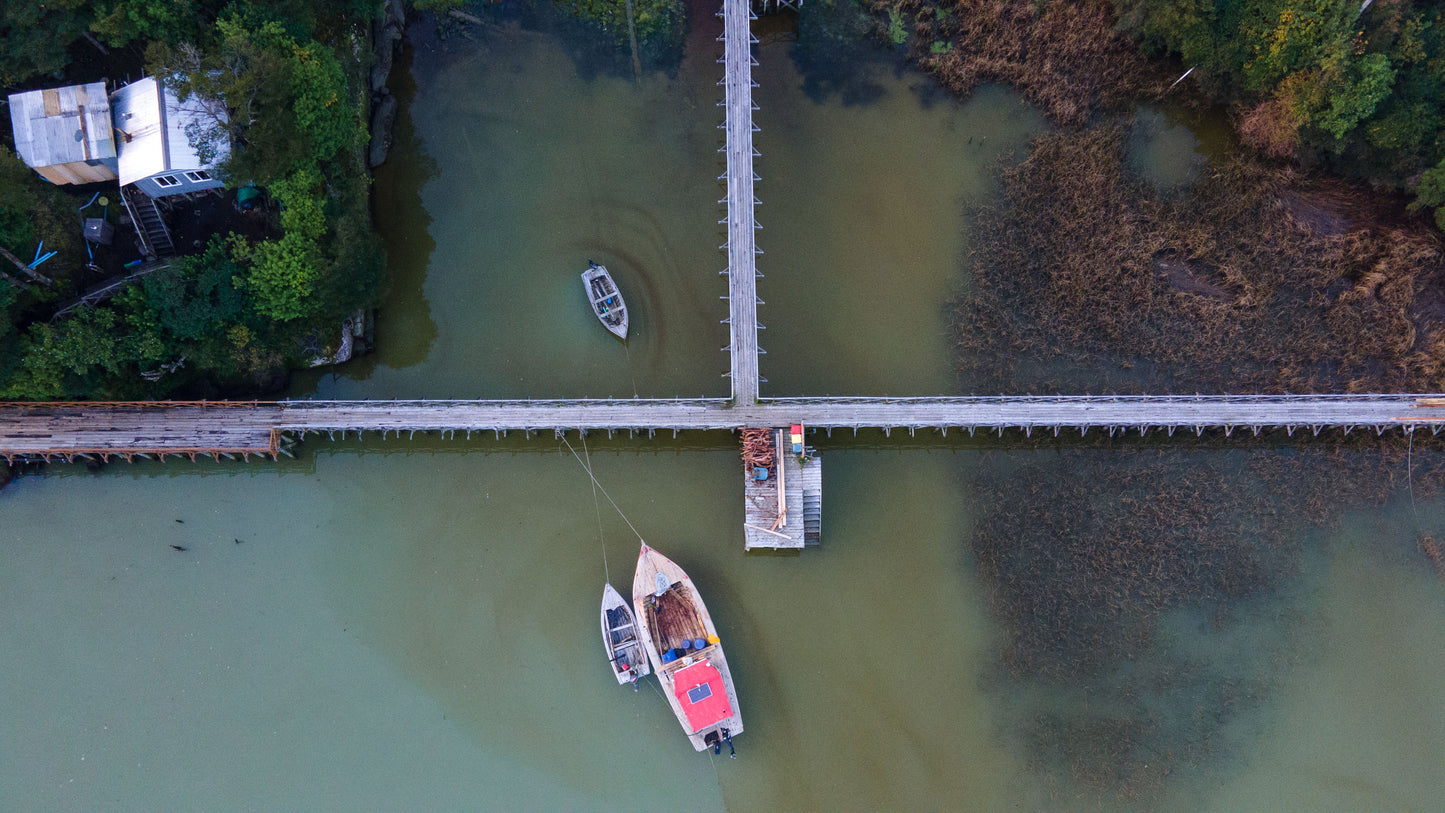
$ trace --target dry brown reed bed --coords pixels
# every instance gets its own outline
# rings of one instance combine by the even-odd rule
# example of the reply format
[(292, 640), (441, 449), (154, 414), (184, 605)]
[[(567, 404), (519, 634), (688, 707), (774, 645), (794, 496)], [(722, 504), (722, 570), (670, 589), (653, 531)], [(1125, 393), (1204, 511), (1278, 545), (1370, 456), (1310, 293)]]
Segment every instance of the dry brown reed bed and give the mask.
[(973, 390), (982, 392), (1111, 391), (1233, 392), (1432, 391), (1445, 386), (1445, 335), (1438, 303), (1444, 270), (1439, 239), (1424, 230), (1352, 222), (1342, 191), (1314, 195), (1292, 172), (1235, 158), (1218, 164), (1188, 195), (1163, 197), (1129, 171), (1125, 163), (1125, 131), (1120, 125), (1104, 125), (1079, 132), (1049, 134), (1036, 139), (1026, 160), (1003, 171), (1003, 201), (980, 215), (973, 233), (972, 290), (958, 303), (956, 324), (962, 369)]
[[(975, 392), (1266, 392), (1439, 390), (1445, 373), (1445, 333), (1438, 305), (1443, 253), (1435, 238), (1392, 225), (1377, 212), (1359, 214), (1346, 188), (1312, 189), (1289, 172), (1236, 160), (1216, 166), (1188, 196), (1162, 197), (1124, 165), (1125, 129), (1110, 125), (1037, 139), (1025, 161), (1005, 170), (1003, 202), (979, 216), (973, 236), (973, 285), (956, 309), (961, 365)], [(1006, 634), (1001, 667), (1015, 686), (1064, 687), (1089, 696), (1088, 710), (1047, 703), (1013, 724), (1043, 776), (1061, 795), (1086, 786), (1107, 806), (1121, 799), (1156, 799), (1173, 769), (1201, 769), (1227, 759), (1223, 733), (1236, 717), (1266, 697), (1274, 670), (1267, 653), (1244, 663), (1189, 662), (1159, 649), (1159, 623), (1175, 609), (1209, 613), (1219, 631), (1239, 625), (1236, 607), (1278, 600), (1277, 589), (1297, 572), (1307, 529), (1333, 522), (1345, 508), (1382, 504), (1405, 480), (1405, 443), (1371, 436), (1345, 442), (1155, 449), (1110, 443), (1062, 448), (1048, 458), (985, 465), (976, 488), (984, 507), (972, 550)], [(1415, 496), (1432, 494), (1445, 476), (1445, 455), (1438, 443), (1415, 441)], [(1416, 555), (1426, 568), (1432, 548), (1428, 539)]]
[[(972, 218), (969, 291), (954, 305), (963, 388), (976, 392), (1262, 392), (1440, 391), (1445, 385), (1445, 265), (1438, 235), (1408, 226), (1370, 195), (1336, 182), (1306, 182), (1292, 171), (1241, 158), (1218, 159), (1184, 194), (1160, 194), (1127, 168), (1125, 126), (1116, 123), (1084, 128), (1100, 114), (1161, 95), (1178, 73), (1143, 58), (1102, 0), (872, 0), (877, 17), (907, 20), (912, 59), (961, 98), (983, 82), (1009, 83), (1066, 130), (1037, 138), (1025, 160), (1003, 170), (1001, 201)], [(1398, 492), (1407, 465), (1404, 441), (1355, 436), (1337, 442), (1276, 440), (1245, 446), (1223, 440), (1156, 446), (1105, 439), (1062, 446), (1030, 441), (1039, 454), (986, 452), (973, 490), (982, 505), (970, 549), (1005, 634), (999, 666), (1016, 702), (1005, 725), (1018, 736), (1054, 799), (1076, 805), (1082, 790), (1101, 808), (1160, 799), (1175, 775), (1228, 761), (1228, 728), (1266, 697), (1292, 645), (1281, 594), (1300, 568), (1311, 529), (1334, 523), (1345, 508), (1379, 505)], [(1186, 613), (1223, 638), (1274, 626), (1273, 646), (1229, 658), (1178, 651), (1163, 625)], [(1445, 451), (1437, 441), (1415, 441), (1413, 495), (1423, 498), (1445, 482)], [(1422, 567), (1445, 567), (1436, 538), (1422, 535), (1414, 547)]]
[(936, 76), (944, 86), (963, 98), (984, 82), (1001, 82), (1015, 87), (1059, 125), (1083, 125), (1095, 110), (1115, 108), (1145, 94), (1156, 94), (1168, 86), (1168, 77), (1140, 54), (1137, 44), (1114, 28), (1115, 18), (1107, 3), (1096, 0), (1078, 2), (1022, 0), (963, 0), (929, 3), (918, 0), (873, 0), (872, 7), (878, 14), (904, 13), (913, 21), (912, 56), (923, 70)]

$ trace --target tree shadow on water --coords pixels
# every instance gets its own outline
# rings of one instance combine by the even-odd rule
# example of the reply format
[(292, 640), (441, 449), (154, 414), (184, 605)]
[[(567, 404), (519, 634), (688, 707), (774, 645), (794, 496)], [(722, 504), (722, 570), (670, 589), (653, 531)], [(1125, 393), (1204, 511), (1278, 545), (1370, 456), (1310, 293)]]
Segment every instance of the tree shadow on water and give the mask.
[(417, 85), (411, 71), (412, 50), (409, 45), (404, 48), (390, 82), (400, 104), (393, 133), (393, 146), (385, 163), (376, 169), (374, 203), (377, 229), (385, 245), (391, 285), (378, 321), (378, 345), (385, 348), (385, 359), (367, 355), (358, 369), (347, 369), (350, 376), (363, 381), (379, 361), (398, 369), (422, 362), (439, 334), (424, 293), (427, 269), (436, 244), (429, 231), (432, 219), (422, 203), (421, 190), (438, 172), (437, 162), (423, 151), (415, 132), (410, 109)]
[(798, 18), (798, 39), (792, 54), (795, 65), (803, 77), (803, 91), (814, 103), (823, 103), (836, 95), (844, 106), (861, 106), (877, 102), (885, 93), (884, 87), (872, 79), (872, 71), (879, 66), (896, 63), (894, 56), (871, 36), (875, 26), (874, 19), (852, 0), (842, 0), (833, 4), (820, 3), (811, 6)]

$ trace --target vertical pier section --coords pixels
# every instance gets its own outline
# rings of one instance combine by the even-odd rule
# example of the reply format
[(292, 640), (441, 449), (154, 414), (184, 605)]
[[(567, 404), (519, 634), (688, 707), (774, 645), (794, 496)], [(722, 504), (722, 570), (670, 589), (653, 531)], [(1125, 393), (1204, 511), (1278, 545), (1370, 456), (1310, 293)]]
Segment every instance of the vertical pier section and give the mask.
[(730, 364), (731, 389), (735, 404), (746, 406), (756, 403), (759, 391), (757, 324), (756, 259), (757, 255), (754, 182), (759, 178), (754, 174), (753, 159), (756, 155), (752, 135), (757, 130), (752, 119), (753, 104), (751, 67), (756, 63), (750, 47), (757, 41), (751, 34), (750, 21), (755, 18), (748, 0), (724, 0), (721, 14), (724, 18), (724, 97), (726, 142), (722, 149), (726, 152), (727, 212), (726, 218), (729, 290)]

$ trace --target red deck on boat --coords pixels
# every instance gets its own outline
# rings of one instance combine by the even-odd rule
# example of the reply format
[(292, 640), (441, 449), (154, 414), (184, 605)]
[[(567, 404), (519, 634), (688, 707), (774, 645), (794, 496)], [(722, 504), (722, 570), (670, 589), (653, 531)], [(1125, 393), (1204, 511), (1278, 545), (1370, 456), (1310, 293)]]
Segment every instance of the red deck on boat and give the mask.
[(728, 718), (732, 712), (720, 673), (705, 660), (677, 671), (674, 675), (674, 692), (685, 713), (694, 733)]

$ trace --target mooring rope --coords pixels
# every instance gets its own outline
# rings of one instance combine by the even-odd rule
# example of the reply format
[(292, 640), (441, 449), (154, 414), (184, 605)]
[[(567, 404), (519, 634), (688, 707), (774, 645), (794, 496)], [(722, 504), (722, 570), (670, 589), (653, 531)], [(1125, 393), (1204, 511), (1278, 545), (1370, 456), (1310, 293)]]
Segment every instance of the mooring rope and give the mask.
[(610, 585), (610, 571), (608, 565), (605, 540), (600, 512), (600, 502), (597, 497), (597, 485), (595, 479), (591, 475), (590, 455), (585, 442), (585, 432), (578, 435), (582, 443), (586, 460), (585, 467), (588, 471), (591, 482), (599, 532), (599, 541), (602, 551), (602, 557), (604, 565), (604, 573), (606, 581)]
[(1415, 523), (1417, 534), (1421, 533), (1421, 530), (1413, 487), (1413, 430), (1407, 433), (1408, 442), (1407, 449), (1407, 485), (1412, 509), (1412, 513)]
[(587, 473), (594, 485), (609, 501), (619, 515), (638, 538), (639, 542), (646, 542), (614, 500), (610, 496), (603, 485), (597, 480), (588, 466), (576, 452), (564, 436), (562, 440), (574, 457)]
[(635, 379), (635, 372), (634, 374), (630, 358), (630, 350), (627, 340), (623, 341), (629, 372), (634, 392), (634, 398), (639, 398), (638, 391)]

